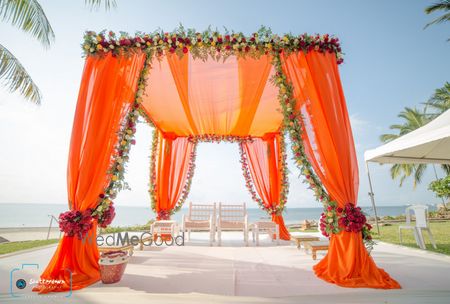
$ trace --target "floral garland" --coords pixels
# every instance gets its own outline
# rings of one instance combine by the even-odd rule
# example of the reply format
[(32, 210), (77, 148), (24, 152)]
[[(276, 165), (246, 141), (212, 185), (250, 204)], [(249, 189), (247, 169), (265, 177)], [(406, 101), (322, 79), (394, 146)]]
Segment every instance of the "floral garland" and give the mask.
[(157, 194), (156, 185), (156, 161), (158, 145), (158, 130), (155, 128), (153, 131), (153, 133), (150, 157), (150, 170), (149, 187), (149, 191), (151, 202), (151, 206), (152, 210), (156, 213)]
[[(278, 87), (279, 91), (278, 97), (281, 105), (284, 119), (283, 123), (291, 137), (293, 154), (295, 163), (303, 174), (305, 178), (304, 182), (308, 184), (309, 188), (312, 189), (317, 200), (323, 204), (324, 212), (322, 213), (319, 225), (324, 236), (329, 237), (333, 234), (337, 234), (341, 232), (344, 226), (345, 231), (358, 233), (362, 233), (364, 242), (369, 253), (374, 245), (371, 234), (371, 225), (366, 224), (366, 218), (359, 207), (347, 207), (341, 211), (342, 208), (337, 208), (337, 203), (331, 200), (320, 180), (315, 173), (310, 162), (306, 157), (305, 148), (303, 144), (302, 136), (301, 113), (296, 110), (296, 100), (293, 96), (293, 89), (292, 84), (288, 82), (287, 78), (283, 72), (281, 60), (278, 53), (273, 59), (273, 63), (276, 72), (271, 81)], [(364, 221), (365, 225), (360, 226), (352, 223), (354, 217), (359, 221)], [(353, 228), (347, 229), (346, 226), (357, 227), (359, 228)], [(347, 217), (347, 213), (351, 214)]]
[(226, 135), (204, 134), (202, 135), (191, 135), (187, 137), (190, 142), (197, 143), (201, 142), (214, 143), (226, 142), (231, 143), (237, 143), (246, 142), (244, 141), (252, 142), (253, 138), (250, 136), (244, 136)]
[(147, 34), (138, 32), (133, 36), (121, 31), (119, 38), (114, 32), (102, 31), (98, 33), (91, 31), (86, 31), (82, 47), (85, 55), (103, 54), (110, 53), (115, 55), (142, 50), (146, 51), (150, 50), (160, 57), (165, 53), (174, 53), (180, 56), (190, 52), (194, 58), (206, 59), (210, 56), (215, 59), (226, 58), (232, 55), (258, 57), (265, 54), (275, 55), (282, 51), (289, 53), (302, 51), (306, 53), (313, 51), (334, 53), (339, 64), (343, 62), (343, 55), (340, 45), (339, 39), (329, 35), (311, 35), (305, 34), (299, 35), (285, 34), (281, 36), (272, 33), (270, 29), (262, 27), (250, 36), (246, 36), (242, 33), (230, 32), (226, 29), (224, 34), (209, 29), (200, 33), (193, 29), (186, 29), (181, 25), (172, 32), (157, 31)]
[(129, 189), (128, 185), (124, 180), (125, 169), (126, 163), (129, 159), (129, 154), (131, 146), (136, 144), (134, 137), (136, 130), (136, 124), (140, 114), (139, 110), (146, 84), (146, 77), (150, 69), (151, 57), (151, 52), (149, 52), (139, 77), (134, 101), (118, 133), (118, 141), (111, 159), (111, 165), (107, 172), (110, 176), (110, 183), (99, 196), (97, 204), (95, 208), (82, 211), (72, 210), (59, 214), (59, 224), (60, 230), (70, 237), (76, 236), (82, 240), (93, 226), (93, 220), (97, 220), (98, 226), (105, 228), (110, 225), (115, 216), (115, 209), (113, 205), (113, 199), (115, 199), (118, 192), (124, 189)]
[(372, 236), (372, 226), (367, 221), (366, 216), (360, 207), (356, 207), (352, 204), (349, 203), (344, 206), (344, 208), (338, 207), (335, 203), (331, 203), (327, 208), (326, 212), (322, 213), (320, 221), (320, 229), (323, 235), (330, 238), (330, 235), (339, 233), (343, 230), (347, 232), (362, 233), (362, 238), (368, 252), (372, 250), (375, 243)]
[(303, 174), (305, 178), (304, 182), (308, 184), (309, 188), (313, 190), (316, 199), (324, 205), (324, 207), (329, 205), (330, 199), (320, 180), (316, 175), (309, 161), (306, 156), (302, 138), (301, 114), (295, 111), (296, 105), (296, 100), (293, 96), (293, 88), (283, 73), (281, 60), (279, 54), (273, 58), (273, 64), (275, 68), (275, 74), (271, 80), (279, 89), (278, 99), (279, 99), (283, 114), (283, 124), (290, 136), (292, 144), (291, 146), (293, 153), (295, 164)]
[(280, 145), (281, 167), (281, 178), (282, 180), (280, 192), (280, 200), (279, 204), (275, 205), (266, 206), (260, 197), (256, 193), (254, 184), (250, 172), (247, 156), (244, 150), (242, 142), (239, 145), (240, 160), (243, 173), (246, 184), (247, 189), (251, 195), (252, 199), (256, 202), (259, 208), (271, 215), (281, 215), (285, 208), (286, 203), (289, 190), (289, 185), (287, 169), (287, 161), (286, 163), (287, 155), (285, 149), (284, 131), (281, 131), (280, 134), (281, 138)]
[(156, 207), (157, 201), (156, 176), (156, 161), (158, 145), (158, 130), (155, 128), (153, 132), (153, 138), (151, 150), (150, 163), (150, 179), (149, 192), (151, 200), (151, 205), (152, 209), (157, 215), (157, 220), (166, 220), (170, 219), (171, 215), (179, 211), (182, 207), (187, 198), (190, 191), (195, 170), (196, 152), (197, 146), (197, 142), (192, 141), (193, 145), (193, 148), (190, 154), (186, 180), (182, 190), (181, 195), (174, 208), (170, 210), (159, 210), (158, 212)]

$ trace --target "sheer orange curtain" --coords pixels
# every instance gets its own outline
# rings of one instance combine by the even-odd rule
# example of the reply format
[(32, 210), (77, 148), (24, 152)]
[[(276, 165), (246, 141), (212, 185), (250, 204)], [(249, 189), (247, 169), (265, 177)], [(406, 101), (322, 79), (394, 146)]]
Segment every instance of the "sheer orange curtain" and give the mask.
[[(302, 122), (304, 127), (303, 139), (307, 156), (330, 196), (341, 207), (348, 203), (356, 204), (359, 182), (358, 167), (351, 128), (336, 61), (335, 54), (312, 52), (305, 54), (300, 52), (282, 56), (283, 69), (288, 79), (293, 85), (298, 108), (302, 115)], [(400, 288), (400, 285), (383, 270), (377, 267), (375, 263), (364, 247), (361, 234), (343, 232), (332, 236), (328, 253), (314, 268), (316, 275), (329, 282), (346, 287), (360, 287), (383, 288), (387, 289)]]
[[(250, 173), (257, 192), (266, 207), (275, 206), (279, 205), (280, 201), (280, 193), (282, 181), (281, 169), (282, 163), (280, 147), (281, 139), (280, 135), (276, 133), (270, 133), (261, 138), (256, 138), (251, 142), (243, 142), (242, 146), (247, 157)], [(280, 233), (280, 238), (286, 240), (290, 240), (290, 235), (285, 226), (282, 215), (272, 215), (272, 221), (279, 225)]]
[(165, 134), (159, 130), (158, 135), (158, 142), (157, 157), (155, 167), (156, 210), (159, 214), (162, 211), (170, 212), (175, 207), (181, 196), (183, 188), (187, 180), (187, 176), (189, 167), (189, 163), (191, 159), (191, 154), (194, 148), (194, 144), (185, 137), (177, 137), (172, 134)]
[[(134, 100), (138, 79), (145, 60), (145, 54), (134, 54), (128, 58), (113, 57), (109, 54), (105, 57), (98, 57), (88, 56), (85, 64), (73, 126), (69, 155), (67, 176), (69, 207), (74, 210), (84, 210), (95, 207), (98, 201), (98, 197), (109, 184), (110, 178), (107, 173), (117, 140), (117, 132), (131, 104)], [(61, 291), (81, 289), (100, 280), (98, 261), (99, 257), (96, 241), (96, 225), (94, 225), (85, 240), (80, 240), (76, 237), (69, 237), (63, 236), (56, 251), (49, 264), (41, 276), (42, 279), (65, 281), (63, 285), (38, 285), (33, 290), (42, 293), (53, 291)], [(72, 276), (72, 288), (70, 284), (70, 276)]]

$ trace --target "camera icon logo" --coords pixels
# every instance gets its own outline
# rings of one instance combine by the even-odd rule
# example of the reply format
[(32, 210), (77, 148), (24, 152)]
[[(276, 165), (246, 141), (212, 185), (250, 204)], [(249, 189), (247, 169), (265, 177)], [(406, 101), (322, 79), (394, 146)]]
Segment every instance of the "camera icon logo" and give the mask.
[(43, 285), (51, 289), (56, 287), (56, 289), (64, 285), (66, 290), (67, 288), (68, 293), (60, 293), (60, 296), (66, 298), (71, 296), (72, 292), (72, 271), (69, 269), (65, 269), (65, 279), (42, 279), (39, 264), (22, 264), (21, 267), (15, 268), (10, 271), (10, 296), (15, 298), (22, 297), (34, 297), (38, 295), (33, 291), (34, 286)]
[(23, 279), (18, 279), (16, 282), (16, 287), (19, 289), (24, 289), (26, 286), (27, 285), (25, 280)]

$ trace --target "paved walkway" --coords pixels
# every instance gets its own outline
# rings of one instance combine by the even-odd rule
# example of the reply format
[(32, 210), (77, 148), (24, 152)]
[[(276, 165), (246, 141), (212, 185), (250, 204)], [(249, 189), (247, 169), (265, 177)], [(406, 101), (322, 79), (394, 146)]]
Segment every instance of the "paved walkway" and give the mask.
[[(179, 247), (147, 247), (142, 251), (136, 251), (129, 263), (120, 283), (109, 285), (99, 283), (79, 291), (75, 291), (70, 298), (61, 298), (61, 294), (52, 294), (52, 301), (66, 303), (186, 303), (359, 303), (449, 303), (450, 295), (450, 257), (383, 243), (376, 246), (372, 254), (378, 265), (388, 271), (404, 287), (400, 290), (348, 289), (329, 284), (315, 277), (311, 268), (316, 262), (302, 250), (297, 250), (293, 243), (285, 242), (278, 246), (266, 239), (261, 241), (261, 247), (243, 247), (238, 234), (228, 233), (229, 240), (225, 240), (222, 247), (208, 247), (203, 235), (193, 234), (192, 238), (196, 240)], [(48, 248), (0, 259), (0, 303), (12, 301), (8, 293), (10, 270), (24, 263), (37, 263), (44, 268), (55, 248)], [(36, 303), (47, 303), (50, 299), (46, 296), (37, 296), (33, 294), (33, 298), (13, 302)]]
[[(0, 237), (1, 237), (11, 242), (19, 241), (38, 240), (43, 240), (47, 239), (48, 231), (48, 227), (31, 227), (29, 228), (0, 228)], [(60, 232), (58, 227), (53, 227), (50, 231), (49, 238), (55, 238), (55, 239), (60, 237)]]

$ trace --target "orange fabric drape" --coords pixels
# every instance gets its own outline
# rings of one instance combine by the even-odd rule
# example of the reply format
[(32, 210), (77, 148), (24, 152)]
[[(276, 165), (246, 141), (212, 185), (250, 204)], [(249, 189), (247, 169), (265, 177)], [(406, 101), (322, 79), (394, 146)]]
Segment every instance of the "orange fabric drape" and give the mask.
[(278, 89), (269, 79), (274, 73), (271, 55), (263, 55), (259, 58), (230, 56), (224, 61), (194, 59), (189, 52), (181, 58), (174, 54), (166, 56), (159, 61), (153, 63), (151, 72), (148, 76), (148, 85), (144, 95), (142, 107), (151, 118), (157, 128), (165, 133), (173, 133), (178, 136), (202, 135), (207, 134), (247, 136), (260, 136), (270, 132), (277, 132), (282, 122), (282, 114), (278, 111), (279, 105), (277, 97)]
[[(294, 89), (294, 96), (297, 101), (297, 109), (302, 113), (303, 137), (306, 154), (314, 169), (324, 185), (330, 196), (341, 207), (348, 203), (356, 204), (359, 182), (358, 167), (351, 128), (338, 70), (335, 54), (312, 52), (305, 54), (300, 52), (282, 56), (283, 70)], [(329, 282), (346, 287), (360, 287), (383, 288), (387, 289), (400, 288), (400, 285), (381, 269), (377, 268), (375, 263), (364, 247), (361, 234), (343, 232), (332, 236), (328, 253), (314, 268), (316, 275)]]
[(194, 148), (194, 144), (185, 137), (177, 137), (172, 134), (165, 134), (160, 131), (158, 133), (158, 147), (155, 167), (156, 211), (171, 211), (176, 205), (180, 198), (187, 179), (189, 164), (192, 156), (191, 154)]
[[(256, 191), (261, 198), (266, 207), (275, 206), (279, 205), (280, 201), (280, 193), (282, 182), (282, 176), (281, 172), (282, 166), (281, 149), (280, 144), (282, 144), (280, 134), (272, 133), (260, 138), (256, 138), (251, 142), (243, 142), (242, 145), (244, 152), (247, 156), (249, 169)], [(285, 226), (282, 215), (272, 215), (272, 221), (278, 224), (280, 232), (280, 238), (286, 240), (290, 240), (290, 235)]]
[[(104, 57), (88, 56), (85, 63), (73, 126), (69, 155), (67, 176), (69, 207), (74, 210), (84, 210), (95, 207), (98, 202), (98, 197), (109, 184), (110, 179), (107, 173), (117, 140), (117, 132), (134, 98), (140, 73), (145, 60), (145, 54), (134, 54), (125, 58), (108, 55)], [(34, 290), (43, 293), (54, 291), (63, 291), (80, 289), (94, 283), (100, 279), (98, 262), (99, 256), (96, 241), (96, 223), (86, 239), (81, 241), (76, 237), (63, 237), (51, 261), (40, 277), (44, 280), (63, 280), (65, 284), (52, 286), (43, 284), (36, 286)], [(70, 275), (72, 275), (72, 286), (70, 286)]]

